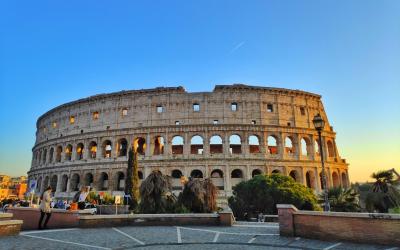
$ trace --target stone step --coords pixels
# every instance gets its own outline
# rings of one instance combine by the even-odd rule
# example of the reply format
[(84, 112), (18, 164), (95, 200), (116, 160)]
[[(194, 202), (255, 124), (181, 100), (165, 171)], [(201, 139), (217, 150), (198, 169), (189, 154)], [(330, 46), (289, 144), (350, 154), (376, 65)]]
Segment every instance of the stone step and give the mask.
[(11, 213), (0, 213), (0, 221), (7, 220), (11, 219), (13, 216), (13, 214)]
[(5, 236), (9, 236), (18, 235), (21, 229), (23, 222), (22, 220), (1, 220), (0, 223), (0, 237)]

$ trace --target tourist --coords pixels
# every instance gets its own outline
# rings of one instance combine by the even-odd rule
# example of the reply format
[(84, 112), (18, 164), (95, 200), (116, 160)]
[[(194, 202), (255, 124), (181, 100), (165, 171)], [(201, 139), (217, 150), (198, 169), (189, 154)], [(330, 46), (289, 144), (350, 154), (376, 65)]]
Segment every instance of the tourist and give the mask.
[(85, 207), (86, 199), (89, 193), (88, 190), (88, 188), (84, 186), (85, 187), (82, 187), (80, 191), (76, 193), (73, 199), (73, 202), (77, 202), (78, 204), (78, 209), (82, 210), (86, 208)]
[[(51, 201), (51, 195), (52, 189), (50, 185), (49, 187), (47, 187), (40, 198), (41, 198), (40, 208), (41, 216), (40, 214), (39, 227), (38, 225), (39, 230), (40, 230), (44, 228), (45, 230), (47, 227), (48, 222), (51, 216), (51, 209), (50, 205)], [(44, 218), (45, 214), (46, 215), (46, 219), (44, 223), (43, 227), (42, 226), (42, 222)]]

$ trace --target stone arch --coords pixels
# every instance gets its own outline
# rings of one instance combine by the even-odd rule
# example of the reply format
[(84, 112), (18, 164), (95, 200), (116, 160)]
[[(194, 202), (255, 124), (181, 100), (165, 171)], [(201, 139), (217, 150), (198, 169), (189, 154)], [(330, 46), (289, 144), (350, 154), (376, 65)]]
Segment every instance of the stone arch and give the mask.
[(300, 182), (300, 175), (298, 171), (296, 170), (291, 170), (289, 174), (290, 177), (297, 182)]
[(292, 137), (291, 136), (287, 136), (285, 139), (285, 153), (289, 155), (294, 155), (295, 151), (294, 141)]
[(89, 172), (90, 173), (86, 173), (84, 179), (84, 185), (87, 186), (93, 187), (93, 183), (94, 177), (93, 179), (93, 174)]
[(53, 175), (50, 180), (50, 185), (51, 187), (53, 192), (56, 192), (57, 190), (57, 185), (58, 179), (57, 175)]
[(223, 147), (222, 138), (218, 135), (213, 135), (210, 139), (210, 154), (218, 154), (223, 153)]
[(39, 150), (37, 154), (38, 160), (37, 159), (37, 164), (40, 165), (41, 164), (42, 154), (41, 150)]
[(54, 153), (54, 148), (52, 147), (50, 148), (49, 159), (49, 163), (53, 163)]
[(101, 172), (99, 179), (99, 185), (98, 189), (103, 191), (108, 190), (109, 178), (108, 174), (104, 172)]
[(133, 145), (134, 151), (135, 151), (140, 155), (145, 155), (146, 148), (147, 144), (146, 146), (146, 140), (142, 137), (137, 137), (134, 141)]
[(281, 174), (281, 170), (277, 169), (275, 169), (270, 173), (275, 174)]
[(305, 156), (309, 156), (310, 154), (310, 140), (308, 138), (304, 137), (301, 140), (301, 155)]
[(267, 137), (267, 145), (269, 154), (276, 155), (274, 154), (278, 154), (278, 146), (277, 141), (278, 141), (276, 137), (277, 136), (271, 135)]
[(90, 157), (91, 159), (95, 159), (97, 155), (97, 143), (95, 141), (91, 141), (89, 145)]
[(84, 147), (83, 143), (78, 143), (76, 149), (76, 160), (82, 160), (84, 155)]
[(243, 173), (244, 172), (240, 169), (234, 169), (231, 173), (231, 178), (244, 178)]
[(122, 171), (118, 171), (116, 174), (116, 190), (120, 191), (124, 191), (125, 187), (125, 175)]
[(224, 174), (222, 170), (218, 169), (214, 169), (211, 173), (211, 180), (216, 187), (220, 190), (224, 190)]
[(75, 173), (71, 176), (70, 185), (70, 191), (77, 191), (79, 190), (80, 178), (79, 174)]
[(342, 182), (343, 189), (344, 188), (348, 188), (347, 174), (344, 172), (341, 174)]
[(190, 141), (191, 147), (191, 154), (199, 154), (199, 155), (203, 154), (204, 146), (204, 141), (202, 137), (198, 135), (196, 135), (192, 137)]
[(222, 170), (218, 169), (214, 169), (211, 173), (211, 178), (222, 178), (224, 177), (223, 172)]
[(50, 180), (49, 176), (45, 176), (42, 187), (41, 193), (44, 192), (45, 189), (49, 186)]
[(203, 178), (203, 172), (201, 170), (195, 169), (193, 171), (192, 169), (190, 176), (193, 178)]
[(42, 191), (42, 177), (40, 176), (37, 181), (36, 192), (40, 194)]
[(73, 146), (70, 144), (68, 144), (65, 149), (65, 160), (67, 161), (71, 161), (72, 157)]
[(241, 144), (241, 137), (239, 135), (235, 134), (234, 134), (229, 137), (229, 150), (231, 154), (240, 154), (242, 153)]
[(105, 140), (102, 145), (102, 150), (103, 158), (111, 158), (112, 154), (112, 142), (109, 140)]
[(334, 145), (332, 141), (330, 140), (327, 141), (328, 157), (334, 157), (336, 156), (335, 153)]
[(164, 154), (164, 147), (165, 143), (164, 142), (164, 138), (161, 136), (156, 136), (154, 140), (154, 146), (153, 155), (160, 155)]
[(117, 145), (117, 153), (118, 157), (122, 157), (127, 156), (128, 144), (127, 140), (124, 138), (122, 138), (118, 140)]
[(65, 173), (62, 177), (61, 182), (61, 190), (59, 191), (63, 192), (67, 192), (68, 181), (68, 177)]
[(56, 155), (56, 162), (61, 162), (61, 155), (63, 150), (62, 146), (57, 146)]
[(260, 144), (259, 140), (260, 141), (258, 136), (256, 135), (250, 135), (248, 139), (249, 143), (249, 149), (250, 153), (258, 153), (262, 152), (260, 150)]
[(263, 172), (259, 169), (254, 169), (252, 172), (252, 178), (256, 176), (257, 175), (261, 175), (262, 173)]
[(171, 142), (172, 148), (172, 154), (176, 155), (179, 154), (183, 154), (184, 142), (184, 140), (182, 136), (181, 136), (178, 135), (173, 137)]
[(339, 174), (338, 176), (337, 172), (333, 172), (332, 175), (332, 181), (333, 187), (340, 187), (340, 183)]
[(315, 181), (315, 177), (313, 172), (311, 171), (307, 171), (306, 174), (306, 186), (309, 188), (315, 189), (316, 188)]
[(43, 164), (46, 164), (47, 156), (47, 149), (44, 149), (43, 154), (42, 160)]
[(171, 171), (171, 177), (176, 179), (180, 179), (183, 175), (181, 171), (177, 169), (175, 169)]

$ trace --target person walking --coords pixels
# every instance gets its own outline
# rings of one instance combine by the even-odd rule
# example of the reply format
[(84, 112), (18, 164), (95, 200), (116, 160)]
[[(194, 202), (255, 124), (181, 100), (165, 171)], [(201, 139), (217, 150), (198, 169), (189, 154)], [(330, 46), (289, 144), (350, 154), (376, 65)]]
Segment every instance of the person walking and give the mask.
[[(47, 229), (47, 225), (49, 220), (51, 216), (51, 209), (50, 205), (51, 201), (51, 194), (52, 190), (51, 186), (48, 186), (41, 196), (40, 211), (41, 212), (38, 229), (40, 230), (43, 229)], [(42, 228), (42, 224), (45, 214), (46, 216), (46, 218)]]

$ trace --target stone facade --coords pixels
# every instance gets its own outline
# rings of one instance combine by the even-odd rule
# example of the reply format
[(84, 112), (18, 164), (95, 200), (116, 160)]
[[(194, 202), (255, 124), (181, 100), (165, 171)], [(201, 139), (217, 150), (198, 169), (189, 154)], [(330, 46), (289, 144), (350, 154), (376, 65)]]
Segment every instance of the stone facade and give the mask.
[(127, 164), (127, 151), (132, 146), (139, 154), (140, 177), (145, 179), (154, 169), (171, 176), (174, 190), (182, 189), (179, 179), (180, 175), (202, 178), (211, 177), (220, 190), (221, 195), (231, 195), (232, 186), (257, 174), (279, 172), (292, 177), (297, 181), (312, 188), (317, 192), (321, 191), (320, 175), (321, 171), (320, 155), (316, 141), (318, 137), (312, 122), (314, 116), (319, 112), (326, 122), (323, 132), (323, 151), (326, 164), (329, 186), (345, 186), (349, 185), (348, 166), (345, 160), (340, 158), (335, 141), (335, 133), (329, 123), (321, 101), (321, 96), (297, 90), (250, 86), (237, 84), (233, 85), (217, 85), (212, 92), (188, 93), (181, 87), (159, 88), (144, 90), (123, 91), (115, 93), (98, 95), (64, 104), (49, 111), (40, 117), (37, 122), (36, 142), (33, 148), (32, 166), (28, 174), (30, 179), (37, 179), (39, 193), (48, 185), (52, 185), (56, 190), (56, 197), (71, 197), (80, 185), (90, 185), (96, 189), (115, 193), (123, 190)]

